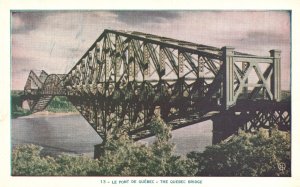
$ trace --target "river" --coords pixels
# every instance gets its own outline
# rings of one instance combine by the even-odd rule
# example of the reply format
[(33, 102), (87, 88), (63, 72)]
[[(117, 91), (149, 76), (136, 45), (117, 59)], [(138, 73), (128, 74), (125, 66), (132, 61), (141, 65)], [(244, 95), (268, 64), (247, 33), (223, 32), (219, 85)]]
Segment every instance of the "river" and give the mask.
[[(54, 154), (66, 153), (84, 155), (91, 157), (93, 157), (94, 145), (99, 144), (103, 141), (101, 139), (98, 135), (83, 117), (79, 114), (70, 114), (66, 115), (58, 114), (52, 114), (48, 115), (34, 115), (12, 119), (11, 128), (11, 142), (13, 146), (20, 144), (35, 144), (43, 147), (43, 151), (48, 154)], [(207, 121), (172, 131), (172, 141), (175, 145), (175, 153), (179, 155), (184, 155), (189, 152), (194, 151), (203, 151), (205, 147), (212, 144), (212, 121)], [(154, 141), (154, 136), (140, 141), (148, 142), (150, 144)]]

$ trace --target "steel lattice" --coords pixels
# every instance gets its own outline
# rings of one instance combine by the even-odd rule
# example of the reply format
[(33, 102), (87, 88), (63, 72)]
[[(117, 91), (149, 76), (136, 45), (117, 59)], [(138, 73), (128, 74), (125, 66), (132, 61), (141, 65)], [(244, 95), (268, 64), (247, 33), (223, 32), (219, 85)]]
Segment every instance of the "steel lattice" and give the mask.
[[(57, 95), (67, 96), (81, 114), (85, 118), (104, 140), (111, 137), (116, 138), (125, 132), (136, 140), (151, 136), (148, 124), (157, 113), (175, 129), (209, 119), (213, 116), (233, 106), (240, 100), (260, 100), (281, 101), (278, 92), (280, 80), (276, 74), (280, 70), (280, 66), (276, 66), (280, 61), (273, 50), (270, 57), (262, 57), (236, 52), (227, 47), (219, 48), (163, 37), (137, 32), (132, 32), (105, 30), (70, 71), (65, 75), (49, 75), (43, 70), (39, 77), (31, 70), (24, 89), (31, 111), (36, 112), (45, 109), (53, 97)], [(249, 84), (251, 70), (255, 72), (258, 78), (255, 84)], [(280, 111), (276, 119), (268, 118), (269, 121), (283, 121)], [(263, 69), (261, 64), (268, 64)]]

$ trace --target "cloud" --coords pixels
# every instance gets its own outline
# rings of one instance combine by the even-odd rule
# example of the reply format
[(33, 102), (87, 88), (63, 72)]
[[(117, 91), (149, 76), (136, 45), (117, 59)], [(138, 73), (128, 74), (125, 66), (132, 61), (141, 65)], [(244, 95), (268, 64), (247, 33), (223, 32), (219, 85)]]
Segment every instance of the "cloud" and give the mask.
[[(268, 51), (275, 48), (282, 50), (282, 72), (290, 72), (290, 18), (289, 12), (283, 11), (190, 11), (60, 11), (18, 12), (16, 11), (12, 13), (12, 59), (13, 79), (19, 76), (19, 81), (12, 87), (18, 89), (23, 88), (29, 72), (23, 70), (36, 69), (43, 69), (47, 72), (52, 73), (67, 73), (105, 29), (111, 29), (133, 31), (138, 31), (208, 45), (218, 47), (229, 45), (234, 46), (238, 51), (268, 56)], [(284, 85), (289, 85), (289, 79)]]
[(273, 33), (267, 32), (251, 31), (246, 34), (246, 37), (242, 38), (241, 41), (246, 40), (249, 42), (254, 43), (252, 44), (259, 43), (265, 43), (270, 45), (274, 44), (283, 43), (289, 43), (289, 34), (287, 33)]
[(12, 32), (15, 33), (27, 33), (38, 28), (40, 23), (46, 18), (49, 14), (42, 12), (18, 12), (14, 11), (16, 12), (12, 12)]
[(125, 23), (129, 25), (136, 25), (152, 23), (159, 23), (166, 22), (170, 20), (176, 19), (181, 16), (180, 15), (178, 11), (151, 11), (147, 10), (143, 11), (113, 11), (111, 12), (117, 15), (117, 20), (121, 22)]

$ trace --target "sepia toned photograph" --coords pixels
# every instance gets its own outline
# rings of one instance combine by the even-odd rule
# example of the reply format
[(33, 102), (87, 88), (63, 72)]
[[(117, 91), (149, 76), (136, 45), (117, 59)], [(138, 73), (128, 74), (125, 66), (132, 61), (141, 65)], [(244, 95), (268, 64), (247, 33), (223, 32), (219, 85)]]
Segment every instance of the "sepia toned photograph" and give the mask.
[(11, 56), (11, 125), (10, 129), (11, 143), (11, 176), (144, 176), (217, 177), (221, 176), (238, 177), (291, 177), (291, 23), (292, 15), (290, 10), (81, 10), (10, 10)]

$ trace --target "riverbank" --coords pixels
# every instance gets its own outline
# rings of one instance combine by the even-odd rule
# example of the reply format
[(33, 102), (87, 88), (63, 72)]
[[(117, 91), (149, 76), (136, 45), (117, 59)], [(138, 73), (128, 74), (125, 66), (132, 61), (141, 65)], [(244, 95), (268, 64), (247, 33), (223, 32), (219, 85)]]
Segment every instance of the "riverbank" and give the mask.
[(52, 117), (50, 116), (55, 117), (64, 116), (73, 115), (77, 115), (81, 113), (77, 112), (54, 112), (44, 111), (40, 111), (42, 112), (37, 112), (29, 115), (27, 116), (17, 117), (20, 118), (32, 118), (47, 117)]
[[(35, 144), (43, 147), (45, 152), (58, 154), (63, 153), (69, 153), (79, 155), (86, 154), (90, 157), (93, 157), (94, 145), (100, 144), (102, 141), (100, 137), (87, 121), (77, 112), (57, 113), (42, 111), (31, 115), (17, 118), (12, 120), (11, 137), (12, 145), (25, 144)], [(211, 121), (208, 121), (172, 131), (172, 137), (171, 141), (176, 145), (175, 149), (175, 153), (179, 155), (184, 155), (191, 151), (203, 151), (205, 147), (212, 144), (212, 125)], [(154, 137), (149, 137), (140, 141), (145, 143), (150, 144), (154, 141)]]
[(87, 155), (93, 158), (94, 145), (100, 144), (102, 141), (100, 137), (94, 130), (90, 125), (80, 114), (75, 112), (61, 113), (55, 113), (45, 111), (41, 112), (38, 112), (34, 114), (14, 119), (12, 119), (11, 134), (11, 140), (12, 146), (23, 144), (34, 144), (43, 147), (43, 152), (50, 155), (64, 154)]

